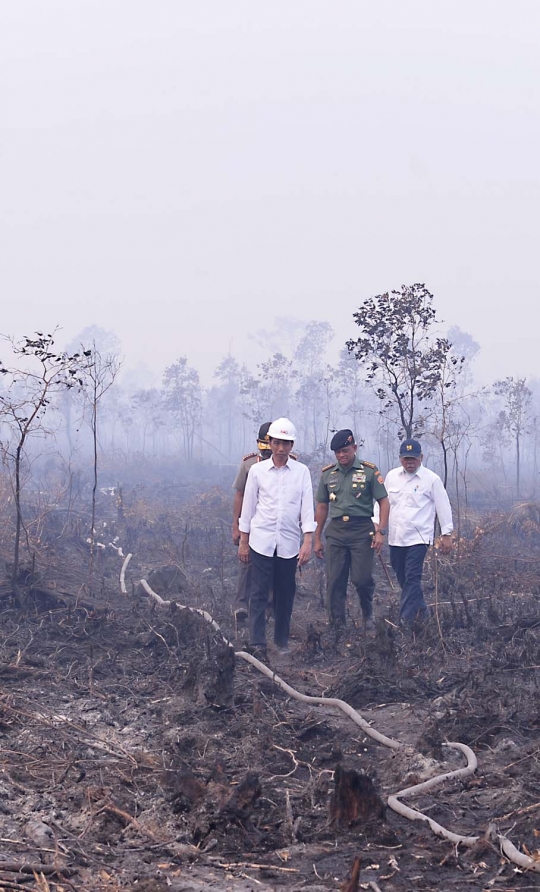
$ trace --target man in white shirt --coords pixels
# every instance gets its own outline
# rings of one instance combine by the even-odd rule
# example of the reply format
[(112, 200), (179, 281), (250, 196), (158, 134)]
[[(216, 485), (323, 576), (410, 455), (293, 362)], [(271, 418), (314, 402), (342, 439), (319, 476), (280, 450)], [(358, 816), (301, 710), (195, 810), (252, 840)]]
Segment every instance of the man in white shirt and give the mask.
[(442, 481), (438, 475), (422, 465), (422, 451), (420, 443), (413, 439), (405, 439), (400, 446), (400, 467), (392, 470), (386, 476), (385, 484), (390, 504), (388, 540), (390, 548), (390, 560), (402, 590), (400, 610), (400, 621), (409, 625), (425, 620), (429, 616), (421, 585), (423, 564), (429, 546), (433, 541), (435, 517), (437, 515), (441, 528), (440, 548), (443, 554), (451, 552), (453, 527), (451, 505)]
[[(234, 545), (238, 546), (240, 542), (240, 531), (238, 526), (249, 469), (254, 464), (271, 457), (268, 432), (271, 422), (266, 422), (260, 426), (257, 441), (258, 451), (244, 456), (241, 463), (233, 485), (235, 491), (233, 507), (233, 515), (232, 536)], [(249, 615), (249, 600), (251, 585), (251, 563), (240, 563), (240, 569), (234, 614), (237, 628), (244, 625)]]
[(308, 468), (299, 462), (288, 460), (296, 434), (295, 426), (285, 417), (271, 423), (268, 433), (273, 457), (253, 465), (249, 470), (239, 523), (240, 535), (239, 560), (252, 563), (252, 581), (249, 612), (250, 642), (254, 652), (264, 659), (266, 655), (266, 608), (270, 589), (273, 585), (275, 612), (274, 641), (281, 652), (287, 652), (292, 611), (296, 588), (296, 567), (304, 565), (311, 558), (313, 533), (315, 529), (312, 483)]

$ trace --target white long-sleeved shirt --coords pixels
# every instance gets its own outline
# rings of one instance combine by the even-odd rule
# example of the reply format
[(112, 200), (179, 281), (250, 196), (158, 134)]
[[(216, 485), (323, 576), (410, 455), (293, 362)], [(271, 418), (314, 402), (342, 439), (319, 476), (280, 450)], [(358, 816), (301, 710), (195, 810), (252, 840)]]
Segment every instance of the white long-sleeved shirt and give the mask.
[(388, 494), (390, 506), (388, 541), (391, 546), (406, 546), (418, 544), (432, 544), (436, 513), (444, 536), (453, 532), (452, 512), (449, 499), (441, 479), (436, 473), (421, 465), (414, 475), (408, 474), (403, 467), (394, 468), (386, 475), (385, 484)]
[(289, 459), (283, 467), (277, 467), (271, 458), (252, 465), (248, 475), (239, 522), (239, 531), (249, 534), (249, 545), (254, 551), (266, 556), (272, 556), (276, 550), (279, 557), (292, 558), (299, 554), (302, 533), (315, 532), (312, 482), (308, 468), (299, 462)]

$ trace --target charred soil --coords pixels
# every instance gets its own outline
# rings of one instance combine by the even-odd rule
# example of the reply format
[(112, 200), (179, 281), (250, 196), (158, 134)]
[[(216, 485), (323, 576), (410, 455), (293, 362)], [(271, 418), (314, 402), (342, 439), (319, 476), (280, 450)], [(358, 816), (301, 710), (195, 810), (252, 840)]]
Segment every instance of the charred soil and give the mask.
[[(376, 636), (364, 636), (352, 593), (348, 628), (338, 636), (328, 629), (320, 599), (321, 569), (313, 566), (301, 577), (294, 616), (291, 654), (281, 655), (269, 645), (269, 666), (301, 693), (344, 698), (379, 730), (406, 745), (397, 751), (381, 747), (338, 710), (299, 703), (235, 654), (201, 616), (173, 605), (160, 609), (138, 586), (129, 584), (127, 597), (118, 592), (119, 557), (113, 552), (101, 566), (104, 582), (96, 603), (57, 592), (50, 578), (30, 587), (18, 605), (4, 598), (0, 615), (1, 665), (0, 890), (135, 890), (153, 892), (200, 890), (403, 890), (520, 890), (540, 888), (539, 874), (523, 873), (501, 855), (492, 830), (507, 834), (521, 850), (535, 854), (540, 833), (540, 709), (538, 693), (540, 658), (540, 618), (533, 590), (443, 603), (437, 593), (436, 617), (416, 634), (404, 635), (396, 625), (396, 598), (380, 575)], [(198, 556), (176, 593), (162, 578), (162, 598), (208, 610), (238, 651), (244, 640), (233, 624), (234, 569), (228, 558), (205, 566)], [(471, 850), (436, 837), (424, 823), (407, 821), (384, 807), (388, 795), (436, 774), (462, 766), (461, 756), (442, 746), (449, 739), (469, 744), (477, 754), (480, 768), (473, 777), (447, 783), (409, 803), (456, 832), (481, 837)], [(133, 561), (130, 578), (136, 583), (149, 569)]]

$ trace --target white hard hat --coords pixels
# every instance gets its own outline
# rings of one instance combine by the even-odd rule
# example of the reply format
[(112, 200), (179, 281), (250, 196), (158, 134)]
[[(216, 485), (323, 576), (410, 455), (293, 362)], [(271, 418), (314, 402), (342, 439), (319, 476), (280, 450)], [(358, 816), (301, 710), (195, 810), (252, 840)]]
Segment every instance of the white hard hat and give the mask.
[(296, 429), (293, 423), (289, 419), (282, 417), (272, 422), (268, 431), (269, 438), (293, 441), (296, 439)]

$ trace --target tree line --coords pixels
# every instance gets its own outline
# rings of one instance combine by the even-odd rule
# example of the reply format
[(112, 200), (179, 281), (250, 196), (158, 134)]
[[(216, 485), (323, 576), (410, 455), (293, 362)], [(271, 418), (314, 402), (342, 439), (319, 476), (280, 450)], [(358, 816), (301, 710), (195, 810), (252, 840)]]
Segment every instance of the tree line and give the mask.
[(494, 504), (536, 495), (538, 475), (538, 427), (540, 387), (522, 377), (506, 377), (487, 387), (475, 383), (474, 362), (480, 348), (471, 336), (456, 326), (444, 331), (437, 315), (434, 297), (424, 284), (414, 284), (368, 298), (351, 315), (351, 338), (341, 347), (336, 363), (326, 359), (336, 337), (328, 321), (277, 319), (273, 329), (257, 333), (256, 338), (267, 354), (253, 369), (229, 353), (218, 359), (210, 385), (205, 387), (196, 368), (185, 354), (163, 370), (160, 386), (134, 387), (120, 381), (121, 346), (115, 335), (93, 325), (64, 349), (58, 347), (58, 332), (28, 334), (20, 340), (4, 339), (0, 369), (0, 451), (16, 508), (16, 563), (21, 536), (25, 531), (20, 495), (36, 464), (56, 460), (68, 467), (84, 463), (92, 469), (92, 530), (100, 466), (121, 473), (122, 464), (174, 458), (180, 464), (196, 466), (204, 477), (204, 465), (235, 465), (243, 453), (254, 450), (258, 424), (282, 415), (293, 418), (299, 432), (296, 450), (314, 468), (326, 460), (333, 431), (350, 426), (356, 434), (363, 454), (385, 470), (395, 465), (399, 439), (407, 435), (422, 438), (427, 463), (440, 472), (458, 508), (469, 502), (472, 488), (479, 503), (485, 495)]

